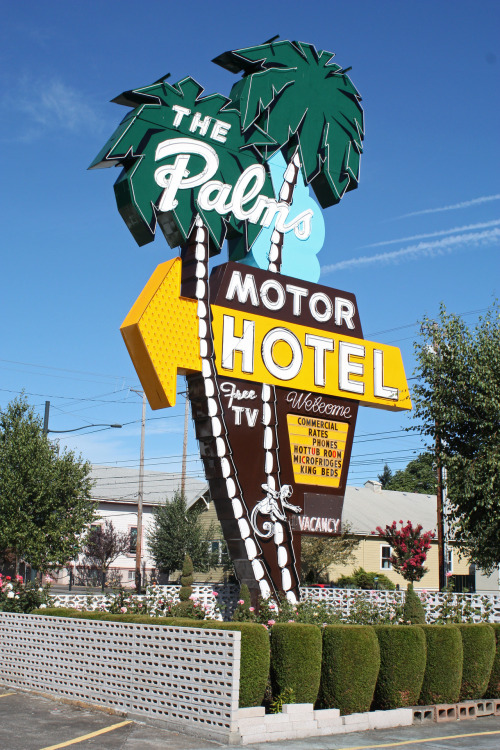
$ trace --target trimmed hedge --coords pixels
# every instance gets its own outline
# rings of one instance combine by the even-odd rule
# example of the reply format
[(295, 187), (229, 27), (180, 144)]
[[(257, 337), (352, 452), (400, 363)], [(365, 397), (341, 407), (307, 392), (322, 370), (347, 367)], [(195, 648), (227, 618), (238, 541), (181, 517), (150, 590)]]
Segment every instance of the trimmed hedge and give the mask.
[(483, 623), (481, 624), (460, 624), (456, 625), (462, 636), (463, 648), (463, 670), (460, 694), (460, 700), (476, 700), (482, 698), (486, 691), (489, 681), (496, 650), (495, 633), (490, 625)]
[(403, 609), (403, 619), (407, 624), (422, 625), (426, 624), (426, 617), (424, 608), (419, 596), (415, 592), (412, 584), (409, 584), (405, 595), (405, 599)]
[(374, 698), (374, 707), (380, 709), (390, 709), (417, 705), (424, 677), (426, 661), (426, 641), (423, 630), (419, 625), (379, 625), (374, 627), (379, 642), (381, 663)]
[(380, 650), (377, 637), (372, 627), (364, 625), (330, 625), (323, 629), (323, 653), (319, 704), (325, 708), (339, 708), (342, 715), (369, 711), (373, 698), (380, 665)]
[(493, 623), (489, 625), (494, 629), (496, 644), (496, 651), (491, 672), (488, 686), (486, 692), (486, 697), (491, 698), (500, 698), (500, 623)]
[(64, 608), (49, 608), (36, 610), (31, 614), (36, 614), (83, 619), (110, 621), (204, 629), (228, 630), (241, 632), (240, 686), (239, 697), (239, 707), (261, 706), (268, 680), (270, 662), (269, 634), (260, 624), (252, 623), (232, 623), (207, 620), (203, 621), (183, 618), (151, 617), (147, 615), (131, 614), (113, 614), (101, 612), (83, 611)]
[(321, 630), (316, 625), (296, 623), (277, 623), (271, 629), (271, 683), (273, 696), (277, 697), (287, 689), (293, 689), (295, 703), (315, 703), (318, 695), (321, 675), (322, 649), (322, 639)]
[(452, 625), (422, 625), (422, 629), (426, 639), (427, 657), (424, 677), (419, 700), (420, 705), (426, 705), (442, 703), (455, 703), (459, 701), (460, 689), (462, 680), (463, 652), (462, 639), (459, 631)]

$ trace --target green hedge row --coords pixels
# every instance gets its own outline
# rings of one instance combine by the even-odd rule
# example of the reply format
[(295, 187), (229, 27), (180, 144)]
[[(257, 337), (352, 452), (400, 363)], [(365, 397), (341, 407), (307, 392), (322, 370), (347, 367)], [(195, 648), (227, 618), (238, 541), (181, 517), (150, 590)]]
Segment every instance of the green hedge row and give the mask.
[(259, 624), (246, 622), (226, 623), (175, 618), (154, 618), (144, 615), (113, 614), (62, 609), (45, 609), (34, 611), (38, 614), (173, 626), (235, 630), (241, 631), (240, 707), (262, 705), (270, 673), (272, 694), (276, 698), (291, 688), (296, 703), (315, 703), (319, 706), (340, 708), (342, 714), (435, 703), (453, 703), (459, 700), (500, 697), (500, 625), (475, 624), (453, 625), (383, 625), (379, 626), (333, 625), (321, 629), (315, 625), (292, 623), (276, 623), (270, 633)]

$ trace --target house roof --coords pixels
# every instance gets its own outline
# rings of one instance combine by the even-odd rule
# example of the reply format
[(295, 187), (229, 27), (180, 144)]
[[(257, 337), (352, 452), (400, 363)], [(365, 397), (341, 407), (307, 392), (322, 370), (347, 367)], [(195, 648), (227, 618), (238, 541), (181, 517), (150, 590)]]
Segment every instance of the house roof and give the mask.
[[(124, 503), (137, 504), (139, 484), (139, 469), (121, 468), (123, 467), (92, 465), (91, 475), (95, 482), (92, 492), (92, 498), (101, 501), (117, 501)], [(143, 505), (157, 505), (173, 497), (175, 491), (179, 490), (181, 485), (181, 478), (179, 473), (170, 473), (146, 470), (144, 473), (143, 498)], [(204, 480), (186, 475), (185, 492), (188, 508), (208, 492), (208, 483)]]
[[(424, 531), (436, 530), (436, 496), (412, 493), (383, 490), (380, 483), (370, 480), (362, 487), (347, 486), (344, 502), (342, 520), (349, 523), (355, 533), (368, 535), (379, 526), (384, 527), (395, 520), (412, 521), (413, 525), (422, 524)], [(92, 496), (95, 500), (136, 504), (138, 495), (139, 471), (135, 469), (93, 465), (92, 473), (95, 483), (92, 492)], [(144, 505), (157, 505), (172, 497), (175, 491), (180, 489), (181, 480), (179, 474), (154, 471), (144, 471)], [(198, 478), (187, 476), (185, 490), (188, 508), (205, 496), (209, 498), (208, 482)]]
[(411, 521), (413, 525), (421, 524), (424, 531), (436, 530), (437, 517), (436, 512), (436, 495), (427, 495), (416, 493), (383, 490), (379, 482), (369, 481), (362, 487), (347, 486), (344, 502), (342, 521), (350, 523), (354, 532), (365, 535), (375, 531), (377, 526), (384, 527), (394, 521)]

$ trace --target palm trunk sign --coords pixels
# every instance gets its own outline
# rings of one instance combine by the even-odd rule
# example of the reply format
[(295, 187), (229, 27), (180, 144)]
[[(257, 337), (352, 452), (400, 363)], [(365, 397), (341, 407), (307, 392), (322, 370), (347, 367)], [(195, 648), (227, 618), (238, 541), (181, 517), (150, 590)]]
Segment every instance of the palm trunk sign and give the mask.
[[(180, 256), (158, 266), (122, 324), (122, 334), (152, 409), (175, 405), (177, 373), (186, 375), (195, 429), (211, 493), (240, 582), (248, 584), (256, 597), (284, 594), (292, 603), (298, 600), (300, 575), (300, 534), (333, 535), (341, 532), (341, 513), (358, 404), (394, 410), (412, 408), (399, 349), (363, 339), (355, 295), (318, 284), (319, 268), (316, 257), (324, 236), (324, 225), (317, 201), (323, 208), (337, 203), (347, 191), (357, 188), (364, 119), (359, 95), (344, 70), (332, 62), (332, 54), (305, 43), (282, 41), (221, 54), (215, 61), (233, 73), (243, 73), (227, 98), (218, 94), (204, 96), (202, 87), (189, 77), (172, 86), (164, 80), (117, 96), (116, 102), (132, 108), (90, 167), (122, 166), (115, 188), (117, 207), (139, 246), (152, 241), (158, 224), (171, 247), (180, 247)], [(209, 273), (209, 257), (220, 252), (226, 240), (230, 259)]]

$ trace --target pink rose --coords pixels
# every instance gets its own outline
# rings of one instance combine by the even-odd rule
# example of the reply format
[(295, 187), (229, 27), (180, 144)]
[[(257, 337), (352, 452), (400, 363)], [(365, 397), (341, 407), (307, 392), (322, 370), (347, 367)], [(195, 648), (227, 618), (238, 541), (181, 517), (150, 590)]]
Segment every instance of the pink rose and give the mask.
[(253, 607), (249, 607), (249, 610), (250, 612), (254, 612), (255, 608)]
[(269, 626), (273, 626), (275, 624), (275, 620), (271, 619), (267, 621)]
[(244, 600), (241, 599), (237, 601), (238, 605), (242, 605), (244, 604)]
[(125, 607), (121, 607), (120, 611), (121, 613), (125, 613), (127, 612), (127, 608)]
[(214, 591), (213, 590), (212, 594), (214, 597), (218, 597), (218, 592)]

